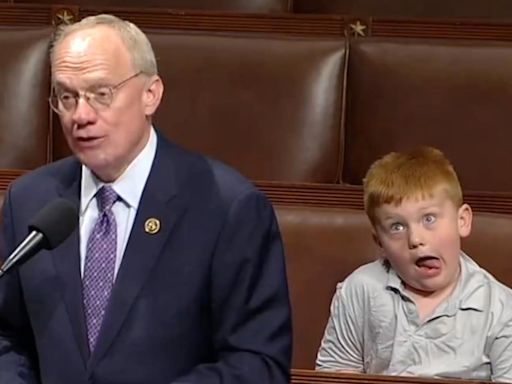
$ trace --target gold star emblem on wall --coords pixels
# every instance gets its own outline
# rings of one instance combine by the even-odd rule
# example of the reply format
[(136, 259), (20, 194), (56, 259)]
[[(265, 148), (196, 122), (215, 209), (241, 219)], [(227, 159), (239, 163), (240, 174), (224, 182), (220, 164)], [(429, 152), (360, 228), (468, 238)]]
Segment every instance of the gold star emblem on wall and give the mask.
[(55, 13), (55, 17), (54, 19), (55, 25), (60, 25), (64, 24), (67, 25), (71, 24), (75, 21), (75, 17), (74, 14), (68, 9), (64, 8), (59, 10)]
[(355, 37), (359, 37), (359, 36), (363, 37), (367, 35), (366, 34), (365, 30), (367, 29), (367, 25), (364, 24), (359, 21), (361, 20), (358, 20), (354, 23), (350, 23), (349, 26), (350, 30), (350, 34)]

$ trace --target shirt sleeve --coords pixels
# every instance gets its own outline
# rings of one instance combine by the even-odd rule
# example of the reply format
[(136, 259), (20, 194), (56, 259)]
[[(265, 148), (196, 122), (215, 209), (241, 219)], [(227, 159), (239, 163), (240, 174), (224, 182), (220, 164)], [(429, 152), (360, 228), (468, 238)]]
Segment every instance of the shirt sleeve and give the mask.
[(346, 281), (337, 285), (337, 289), (332, 301), (330, 315), (316, 360), (316, 370), (322, 370), (360, 372), (364, 372), (363, 355), (363, 343), (364, 313), (360, 300), (361, 298), (351, 281)]
[(492, 381), (501, 382), (507, 382), (512, 383), (512, 316), (508, 316), (507, 320), (496, 336), (490, 349), (489, 356), (491, 364), (491, 373)]

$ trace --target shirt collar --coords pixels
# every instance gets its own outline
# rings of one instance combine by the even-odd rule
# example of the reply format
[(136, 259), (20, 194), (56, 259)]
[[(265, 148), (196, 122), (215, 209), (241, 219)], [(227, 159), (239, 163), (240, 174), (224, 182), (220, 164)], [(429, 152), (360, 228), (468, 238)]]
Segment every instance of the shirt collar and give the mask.
[[(485, 290), (481, 289), (484, 285), (484, 279), (481, 268), (468, 256), (462, 251), (460, 261), (461, 271), (458, 282), (453, 292), (446, 300), (446, 312), (454, 314), (457, 309), (471, 309), (479, 311), (485, 310), (486, 304)], [(387, 288), (397, 292), (401, 295), (408, 297), (401, 279), (391, 266), (388, 271)]]
[(472, 309), (480, 311), (484, 311), (487, 306), (487, 300), (486, 293), (484, 288), (486, 283), (485, 271), (482, 270), (477, 263), (472, 260), (469, 256), (462, 252), (461, 259), (461, 280), (458, 289), (457, 296), (455, 296), (458, 308), (463, 309)]
[(385, 263), (382, 259), (383, 267), (388, 269), (387, 287), (393, 290), (398, 292), (403, 295), (405, 294), (403, 283), (401, 279), (397, 274), (395, 270), (391, 267), (389, 263)]
[[(156, 152), (157, 142), (157, 136), (153, 127), (151, 127), (150, 135), (148, 141), (142, 150), (130, 164), (120, 177), (110, 184), (125, 204), (132, 208), (137, 209), (147, 179), (149, 175)], [(98, 179), (89, 168), (82, 164), (81, 189), (80, 216), (82, 216), (86, 211), (97, 192), (105, 183)]]

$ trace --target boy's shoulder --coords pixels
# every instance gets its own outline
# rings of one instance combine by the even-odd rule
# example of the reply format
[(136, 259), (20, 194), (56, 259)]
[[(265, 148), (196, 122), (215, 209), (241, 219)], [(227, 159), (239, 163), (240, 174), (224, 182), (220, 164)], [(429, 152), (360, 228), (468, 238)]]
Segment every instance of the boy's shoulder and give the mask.
[(389, 277), (389, 268), (380, 259), (372, 262), (362, 265), (355, 270), (350, 274), (341, 282), (337, 284), (337, 291), (343, 290), (352, 292), (356, 291), (360, 293), (375, 291), (385, 291)]
[(512, 310), (511, 312), (506, 304), (512, 302), (512, 289), (498, 280), (489, 272), (485, 269), (481, 267), (472, 259), (467, 255), (463, 253), (462, 258), (468, 276), (465, 280), (462, 300), (468, 302), (474, 303), (475, 306), (481, 307), (482, 310), (501, 311), (508, 312), (512, 317)]
[(481, 266), (473, 259), (467, 254), (463, 252), (461, 256), (461, 260), (464, 265), (467, 272), (474, 280), (487, 285), (488, 287), (496, 290), (505, 294), (512, 294), (512, 289), (495, 278), (493, 274)]
[(344, 308), (339, 312), (353, 313), (371, 318), (371, 323), (376, 324), (382, 321), (386, 323), (390, 321), (394, 316), (395, 304), (393, 306), (395, 293), (389, 287), (396, 275), (384, 264), (382, 260), (376, 260), (376, 261), (365, 264), (356, 269), (343, 281), (337, 284), (336, 291), (332, 303), (333, 307)]

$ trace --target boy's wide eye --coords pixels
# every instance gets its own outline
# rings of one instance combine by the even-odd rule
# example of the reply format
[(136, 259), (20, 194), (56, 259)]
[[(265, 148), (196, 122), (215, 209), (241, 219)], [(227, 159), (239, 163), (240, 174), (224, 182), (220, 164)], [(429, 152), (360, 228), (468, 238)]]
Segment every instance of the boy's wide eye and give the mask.
[(390, 226), (390, 232), (393, 233), (400, 232), (404, 230), (404, 225), (400, 223), (392, 223)]
[(435, 215), (431, 214), (428, 214), (424, 216), (424, 222), (427, 224), (431, 224), (435, 222), (436, 220), (436, 219)]

